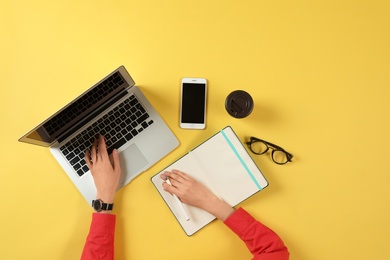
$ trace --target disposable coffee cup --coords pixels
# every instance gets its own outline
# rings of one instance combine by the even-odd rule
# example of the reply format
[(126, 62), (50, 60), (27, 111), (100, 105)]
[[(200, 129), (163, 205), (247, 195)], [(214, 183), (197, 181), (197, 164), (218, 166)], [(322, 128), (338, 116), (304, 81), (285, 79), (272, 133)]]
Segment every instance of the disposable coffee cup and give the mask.
[(242, 90), (238, 90), (234, 91), (228, 95), (225, 101), (225, 106), (226, 110), (232, 117), (239, 118), (244, 118), (251, 114), (251, 111), (252, 113), (254, 107), (254, 103), (252, 98), (251, 95), (246, 92)]

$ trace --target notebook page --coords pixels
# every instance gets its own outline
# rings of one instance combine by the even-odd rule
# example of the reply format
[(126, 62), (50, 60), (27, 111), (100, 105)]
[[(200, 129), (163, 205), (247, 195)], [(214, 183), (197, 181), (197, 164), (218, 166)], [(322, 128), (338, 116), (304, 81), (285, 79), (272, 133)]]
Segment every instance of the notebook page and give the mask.
[(268, 185), (266, 180), (241, 143), (231, 128), (227, 127), (200, 146), (193, 150), (193, 155), (201, 166), (202, 169), (208, 169), (204, 176), (208, 179), (204, 181), (212, 188), (212, 190), (231, 206), (235, 206), (252, 195)]
[(177, 202), (171, 194), (163, 190), (162, 186), (163, 180), (159, 177), (165, 170), (172, 171), (173, 169), (177, 169), (191, 176), (196, 180), (201, 183), (207, 186), (206, 179), (202, 168), (198, 164), (192, 155), (192, 152), (190, 152), (160, 172), (156, 175), (152, 177), (152, 181), (155, 186), (162, 197), (184, 230), (187, 235), (190, 236), (200, 229), (202, 227), (206, 225), (215, 219), (215, 217), (207, 212), (195, 207), (190, 206), (186, 204), (183, 205), (187, 212), (190, 218), (189, 222), (186, 220), (184, 215), (180, 207)]

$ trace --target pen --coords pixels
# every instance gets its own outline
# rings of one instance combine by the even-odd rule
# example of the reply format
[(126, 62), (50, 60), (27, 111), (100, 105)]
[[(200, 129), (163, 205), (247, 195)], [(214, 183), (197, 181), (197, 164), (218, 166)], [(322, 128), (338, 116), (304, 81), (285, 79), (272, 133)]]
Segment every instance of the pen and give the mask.
[[(174, 193), (173, 195), (174, 197), (182, 211), (187, 221), (191, 220), (190, 219), (190, 218), (182, 203), (179, 199)], [(165, 179), (168, 184), (171, 185), (172, 185), (168, 177), (165, 178), (167, 179)]]

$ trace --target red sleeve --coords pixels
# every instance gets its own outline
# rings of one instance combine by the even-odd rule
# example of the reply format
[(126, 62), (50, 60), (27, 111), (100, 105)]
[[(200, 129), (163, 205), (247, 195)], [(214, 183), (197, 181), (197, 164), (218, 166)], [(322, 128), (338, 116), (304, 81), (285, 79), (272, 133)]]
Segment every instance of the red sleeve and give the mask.
[(104, 214), (94, 213), (92, 216), (92, 220), (89, 233), (85, 244), (81, 258), (82, 260), (91, 259), (99, 259), (110, 260), (114, 259), (114, 238), (115, 230), (116, 216), (111, 214)]
[(284, 260), (289, 259), (289, 253), (287, 248), (277, 234), (267, 227), (253, 218), (252, 216), (243, 209), (239, 208), (223, 223), (227, 226), (243, 240), (250, 251), (253, 255), (255, 260)]

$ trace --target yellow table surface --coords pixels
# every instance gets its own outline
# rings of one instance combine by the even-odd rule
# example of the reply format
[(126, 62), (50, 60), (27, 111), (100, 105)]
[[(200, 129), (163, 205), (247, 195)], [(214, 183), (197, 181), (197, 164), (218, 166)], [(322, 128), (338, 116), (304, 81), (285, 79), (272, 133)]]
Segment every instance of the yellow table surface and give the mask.
[[(390, 99), (390, 1), (184, 1), (174, 0), (122, 1), (4, 1), (0, 4), (0, 119), (1, 123), (0, 240), (1, 259), (79, 259), (88, 231), (92, 210), (75, 188), (47, 148), (17, 142), (18, 138), (55, 112), (117, 67), (123, 64), (182, 143), (179, 147), (116, 194), (116, 210), (117, 218), (115, 249), (116, 259), (252, 259), (245, 246), (223, 223), (215, 221), (192, 237), (187, 237), (160, 197), (150, 181), (151, 176), (224, 126), (231, 125), (242, 140), (251, 135), (276, 143), (295, 155), (293, 162), (284, 166), (274, 165), (269, 155), (253, 156), (271, 185), (240, 205), (279, 234), (288, 247), (293, 260), (366, 259), (389, 259), (390, 215), (389, 125)], [(207, 128), (203, 130), (184, 130), (179, 128), (179, 89), (181, 77), (206, 77), (209, 84), (207, 118)], [(229, 92), (242, 88), (252, 95), (256, 106), (253, 113), (245, 119), (234, 119), (225, 112), (224, 101)]]

